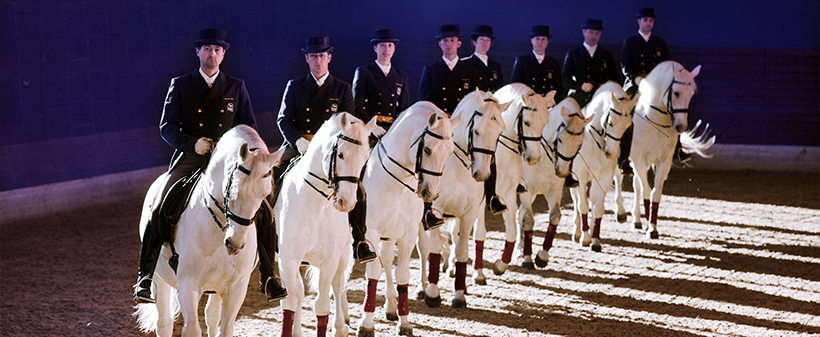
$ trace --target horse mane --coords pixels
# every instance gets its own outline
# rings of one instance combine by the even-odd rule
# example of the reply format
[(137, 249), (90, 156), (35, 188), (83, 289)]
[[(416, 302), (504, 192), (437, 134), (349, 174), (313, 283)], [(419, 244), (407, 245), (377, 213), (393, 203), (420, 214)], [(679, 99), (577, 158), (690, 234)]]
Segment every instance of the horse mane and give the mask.
[(616, 98), (621, 98), (627, 96), (621, 85), (613, 81), (608, 81), (596, 90), (591, 101), (593, 101), (600, 95), (606, 92), (611, 92), (615, 94)]
[[(323, 123), (314, 136), (314, 140), (323, 140), (328, 139), (342, 130), (340, 120), (342, 115), (347, 112), (339, 112), (331, 115), (331, 117)], [(346, 135), (352, 138), (357, 139), (361, 139), (364, 132), (364, 122), (354, 116), (353, 114), (347, 113), (349, 122), (352, 124), (357, 124), (361, 127), (353, 129), (358, 133), (351, 135)]]
[[(477, 109), (475, 101), (476, 100), (475, 95), (477, 95), (479, 91), (473, 91), (465, 95), (457, 106), (454, 112), (452, 113), (451, 118), (453, 118), (463, 114), (467, 111), (469, 111), (465, 113), (471, 113)], [(465, 123), (469, 118), (462, 118), (462, 123)]]

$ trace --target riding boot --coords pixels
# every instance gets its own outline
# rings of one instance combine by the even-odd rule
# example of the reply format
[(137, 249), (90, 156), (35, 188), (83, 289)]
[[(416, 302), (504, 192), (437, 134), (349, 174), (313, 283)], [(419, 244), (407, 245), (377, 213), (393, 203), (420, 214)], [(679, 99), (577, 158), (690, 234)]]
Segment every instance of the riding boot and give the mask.
[(139, 270), (139, 276), (138, 281), (135, 287), (134, 297), (135, 303), (155, 303), (156, 301), (153, 297), (151, 292), (152, 286), (152, 282), (155, 269), (162, 246), (162, 239), (158, 230), (149, 222), (145, 229), (140, 253)]
[(262, 207), (257, 211), (256, 217), (256, 223), (258, 252), (260, 263), (259, 267), (260, 275), (261, 291), (266, 295), (268, 302), (284, 299), (287, 295), (287, 291), (281, 284), (279, 278), (275, 275), (274, 266), (275, 253), (277, 250), (277, 237), (272, 210), (268, 206), (268, 202), (263, 201)]
[(499, 214), (507, 210), (507, 207), (501, 199), (496, 193), (496, 182), (497, 172), (496, 163), (497, 162), (493, 161), (490, 166), (490, 175), (487, 180), (484, 181), (484, 189), (486, 204), (487, 209), (491, 211), (495, 215)]
[(682, 146), (680, 140), (680, 136), (678, 136), (678, 138), (675, 149), (675, 154), (674, 158), (680, 166), (684, 167), (686, 166), (685, 164), (692, 159), (692, 155), (691, 154), (684, 151), (683, 152)]
[(620, 156), (618, 161), (621, 172), (623, 176), (629, 176), (633, 174), (633, 171), (630, 164), (629, 157), (631, 151), (631, 147), (633, 132), (633, 126), (626, 129), (621, 139), (620, 146)]
[(436, 213), (440, 213), (432, 207), (432, 202), (424, 202), (424, 214), (422, 219), (422, 223), (425, 231), (431, 230), (441, 226), (444, 222), (443, 218)]
[(366, 203), (364, 189), (360, 182), (357, 191), (357, 201), (353, 210), (348, 213), (349, 222), (352, 228), (353, 244), (353, 251), (354, 259), (363, 264), (375, 260), (376, 255), (370, 248), (365, 237), (366, 229)]
[(572, 166), (574, 162), (573, 160), (570, 164), (570, 172), (565, 179), (565, 186), (569, 188), (579, 187), (579, 182), (575, 179), (572, 176)]

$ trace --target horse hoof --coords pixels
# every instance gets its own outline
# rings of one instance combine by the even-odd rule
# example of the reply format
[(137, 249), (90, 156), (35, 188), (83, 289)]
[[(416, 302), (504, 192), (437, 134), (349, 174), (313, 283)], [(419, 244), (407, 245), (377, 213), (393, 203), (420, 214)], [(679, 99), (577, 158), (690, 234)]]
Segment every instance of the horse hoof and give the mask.
[(441, 304), (442, 300), (440, 296), (439, 296), (435, 298), (427, 297), (425, 294), (424, 299), (425, 303), (428, 307), (432, 308), (439, 307)]
[(541, 257), (542, 253), (540, 251), (535, 257), (534, 261), (535, 265), (539, 267), (540, 268), (544, 268), (547, 266), (549, 257), (548, 252), (545, 253), (546, 257), (542, 259)]
[(643, 229), (642, 228), (642, 224), (640, 222), (636, 222), (635, 224), (634, 222), (634, 229), (639, 230)]
[(602, 246), (599, 244), (593, 244), (590, 246), (590, 250), (594, 252), (601, 252), (602, 250)]
[[(486, 277), (477, 277), (479, 278), (474, 278), (474, 283), (477, 285), (487, 285)], [(465, 290), (466, 292), (466, 289)]]
[(420, 290), (417, 294), (416, 300), (421, 300), (425, 299), (425, 294), (424, 290)]
[(532, 262), (526, 262), (526, 261), (521, 263), (522, 268), (526, 269), (530, 269), (531, 270), (535, 269), (535, 264)]
[(625, 213), (621, 214), (618, 214), (617, 217), (617, 221), (618, 223), (622, 223), (626, 222), (627, 218), (627, 214)]
[(647, 238), (652, 239), (658, 239), (659, 237), (659, 233), (655, 230), (651, 230), (653, 231), (647, 231), (646, 234)]
[(375, 337), (375, 328), (373, 327), (370, 328), (360, 327), (357, 334), (358, 337)]
[(572, 237), (572, 241), (576, 243), (580, 243), (580, 239), (581, 235), (577, 233), (573, 233)]
[(413, 330), (412, 326), (399, 326), (398, 331), (398, 335), (400, 336), (404, 336), (413, 337)]
[(397, 321), (399, 318), (397, 314), (395, 313), (386, 313), (386, 316), (387, 320), (392, 321)]
[(509, 265), (505, 263), (499, 259), (493, 265), (493, 271), (495, 275), (503, 275), (507, 269)]
[(468, 305), (467, 304), (466, 300), (453, 299), (451, 304), (452, 308), (464, 308)]

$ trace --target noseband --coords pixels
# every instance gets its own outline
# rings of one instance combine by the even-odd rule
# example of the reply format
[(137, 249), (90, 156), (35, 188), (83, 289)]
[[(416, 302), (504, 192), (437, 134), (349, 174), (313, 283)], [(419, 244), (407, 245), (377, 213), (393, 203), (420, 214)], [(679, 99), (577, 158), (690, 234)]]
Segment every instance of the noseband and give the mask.
[[(572, 156), (567, 156), (563, 154), (558, 151), (557, 145), (560, 140), (563, 131), (570, 135), (575, 136), (583, 135), (583, 131), (576, 133), (572, 132), (567, 129), (567, 125), (563, 121), (556, 130), (556, 136), (551, 145), (548, 142), (543, 136), (540, 139), (541, 144), (551, 162), (555, 163), (557, 160), (559, 158), (565, 161), (572, 161), (579, 154), (580, 146), (578, 148)], [(580, 115), (576, 113), (568, 116), (570, 117), (577, 116), (575, 117), (584, 118)], [(554, 157), (550, 154), (552, 153), (556, 156)]]
[[(483, 113), (475, 110), (468, 123), (468, 147), (466, 151), (458, 145), (454, 143), (455, 147), (459, 150), (466, 156), (470, 157), (471, 165), (474, 160), (474, 152), (483, 153), (494, 157), (495, 151), (492, 149), (478, 148), (473, 145), (473, 135), (475, 119), (476, 116), (483, 116)], [(471, 167), (466, 162), (459, 157), (456, 152), (456, 158), (466, 167)]]
[[(207, 192), (211, 200), (226, 219), (225, 224), (222, 224), (218, 219), (213, 209), (209, 206), (207, 208), (211, 214), (214, 221), (223, 232), (227, 229), (228, 221), (231, 220), (236, 223), (243, 226), (248, 226), (253, 222), (253, 218), (248, 219), (240, 217), (230, 210), (228, 202), (230, 199), (230, 192), (232, 188), (234, 173), (237, 170), (249, 176), (252, 172), (237, 162), (230, 171), (228, 175), (229, 180), (223, 194), (222, 206), (211, 193)], [(207, 206), (209, 200), (205, 199), (206, 204)], [(250, 150), (252, 151), (256, 150), (255, 148)]]
[[(442, 176), (443, 172), (436, 172), (425, 169), (422, 166), (422, 155), (425, 144), (425, 136), (428, 135), (441, 140), (445, 139), (445, 138), (430, 131), (426, 126), (422, 134), (410, 145), (411, 149), (414, 145), (419, 144), (416, 153), (415, 166), (414, 170), (410, 170), (392, 158), (389, 154), (381, 141), (379, 143), (379, 149), (377, 149), (380, 163), (384, 170), (386, 172), (397, 181), (414, 193), (420, 188), (423, 181), (421, 175), (425, 174), (433, 176)], [(387, 158), (406, 172), (418, 180), (417, 190), (405, 183), (387, 169), (382, 158), (382, 152), (384, 152)]]
[(523, 114), (524, 110), (537, 111), (535, 108), (532, 108), (522, 105), (518, 113), (516, 118), (517, 136), (517, 140), (512, 139), (503, 135), (503, 133), (500, 137), (506, 140), (517, 144), (517, 151), (499, 139), (499, 143), (510, 150), (516, 154), (520, 154), (526, 151), (527, 147), (526, 145), (526, 141), (540, 141), (541, 137), (539, 136), (530, 137), (523, 134)]
[(328, 194), (318, 188), (305, 178), (305, 182), (325, 198), (329, 200), (338, 193), (339, 181), (347, 181), (357, 185), (359, 181), (359, 176), (339, 176), (337, 172), (337, 164), (336, 166), (339, 141), (340, 139), (359, 146), (363, 145), (360, 141), (344, 136), (340, 131), (335, 140), (330, 154), (331, 160), (325, 173), (327, 179), (317, 175), (312, 172), (307, 172), (312, 176), (326, 184), (328, 189), (332, 189), (332, 193)]

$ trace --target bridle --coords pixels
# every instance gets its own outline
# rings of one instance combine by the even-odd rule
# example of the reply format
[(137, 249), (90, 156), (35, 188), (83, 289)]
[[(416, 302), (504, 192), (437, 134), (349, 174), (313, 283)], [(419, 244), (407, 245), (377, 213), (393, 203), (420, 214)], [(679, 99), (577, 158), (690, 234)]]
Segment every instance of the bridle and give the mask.
[(305, 182), (316, 191), (325, 198), (329, 200), (337, 194), (339, 186), (339, 182), (344, 181), (350, 182), (357, 185), (359, 181), (359, 176), (339, 176), (337, 172), (337, 157), (339, 142), (339, 140), (343, 140), (358, 146), (362, 146), (362, 142), (345, 136), (340, 132), (334, 141), (334, 143), (330, 153), (331, 159), (329, 164), (324, 174), (327, 179), (309, 171), (308, 174), (326, 184), (327, 188), (333, 191), (330, 193), (326, 193), (310, 182), (306, 176)]
[(605, 148), (602, 142), (605, 142), (605, 138), (609, 138), (615, 141), (622, 141), (623, 136), (626, 132), (626, 128), (620, 137), (616, 137), (609, 133), (608, 128), (610, 124), (611, 117), (612, 113), (616, 114), (620, 116), (624, 116), (625, 115), (610, 107), (603, 124), (603, 128), (601, 130), (597, 130), (591, 123), (589, 126), (590, 132), (596, 134), (600, 139), (593, 137), (597, 146), (601, 149)]
[[(475, 119), (476, 116), (483, 116), (483, 113), (475, 110), (468, 122), (468, 141), (467, 150), (465, 150), (460, 146), (454, 142), (455, 147), (463, 154), (469, 157), (471, 164), (469, 165), (459, 156), (457, 152), (453, 152), (456, 154), (456, 158), (466, 167), (464, 168), (469, 168), (474, 160), (474, 153), (476, 152), (486, 154), (494, 157), (495, 152), (494, 149), (488, 149), (475, 147), (473, 144), (473, 138)], [(490, 99), (486, 99), (485, 102), (494, 101)]]
[[(214, 221), (223, 232), (227, 229), (228, 221), (232, 221), (242, 226), (248, 226), (253, 222), (254, 218), (244, 218), (237, 215), (231, 211), (228, 203), (231, 198), (230, 194), (233, 184), (235, 171), (238, 170), (243, 173), (250, 176), (251, 171), (237, 162), (231, 169), (228, 174), (229, 180), (225, 188), (223, 195), (223, 201), (221, 205), (211, 193), (206, 191), (210, 199), (225, 218), (225, 223), (223, 224), (219, 221), (213, 209), (209, 205), (207, 208), (211, 214)], [(249, 150), (252, 151), (256, 151), (256, 147)], [(206, 205), (208, 205), (208, 199), (205, 199)]]
[[(537, 142), (541, 140), (541, 136), (525, 136), (523, 130), (523, 114), (524, 110), (533, 111), (533, 112), (537, 111), (536, 109), (522, 105), (517, 115), (515, 123), (517, 128), (517, 139), (512, 139), (501, 134), (498, 143), (499, 143), (517, 155), (525, 152), (527, 148), (526, 141), (533, 141)], [(512, 147), (504, 142), (502, 138), (510, 142), (517, 144), (517, 150)]]
[[(429, 131), (429, 127), (425, 127), (423, 132), (419, 136), (410, 146), (410, 148), (417, 144), (418, 144), (415, 161), (415, 168), (412, 170), (404, 166), (392, 158), (389, 154), (381, 141), (379, 141), (378, 146), (377, 153), (379, 157), (379, 161), (385, 172), (386, 172), (397, 181), (414, 193), (420, 188), (423, 181), (421, 175), (425, 174), (433, 176), (442, 176), (443, 172), (437, 172), (424, 169), (422, 164), (423, 152), (425, 145), (425, 136), (429, 135), (440, 140), (447, 139), (442, 136)], [(384, 163), (382, 156), (382, 152), (384, 152), (387, 158), (406, 172), (410, 174), (410, 176), (418, 180), (418, 184), (416, 190), (388, 170)]]
[[(663, 110), (650, 104), (650, 108), (662, 114), (670, 117), (670, 124), (668, 125), (658, 123), (653, 121), (649, 119), (648, 114), (645, 114), (643, 117), (649, 124), (657, 128), (662, 128), (667, 129), (672, 127), (672, 123), (671, 121), (674, 114), (679, 113), (689, 113), (689, 108), (681, 109), (676, 109), (672, 107), (672, 88), (674, 84), (689, 85), (691, 84), (679, 81), (674, 77), (672, 81), (667, 88), (665, 92), (666, 96), (666, 104), (667, 110)], [(666, 134), (662, 130), (658, 129), (661, 133)]]
[[(562, 121), (560, 125), (557, 128), (555, 132), (556, 136), (551, 145), (543, 136), (540, 139), (541, 144), (551, 162), (555, 163), (559, 158), (565, 161), (572, 161), (579, 153), (581, 146), (578, 147), (571, 156), (566, 156), (558, 151), (557, 145), (561, 138), (563, 131), (572, 136), (579, 136), (583, 135), (583, 131), (575, 133), (568, 130), (566, 124)], [(567, 117), (573, 118), (573, 116), (584, 119), (579, 113), (575, 113)], [(550, 154), (554, 154), (555, 158)]]

